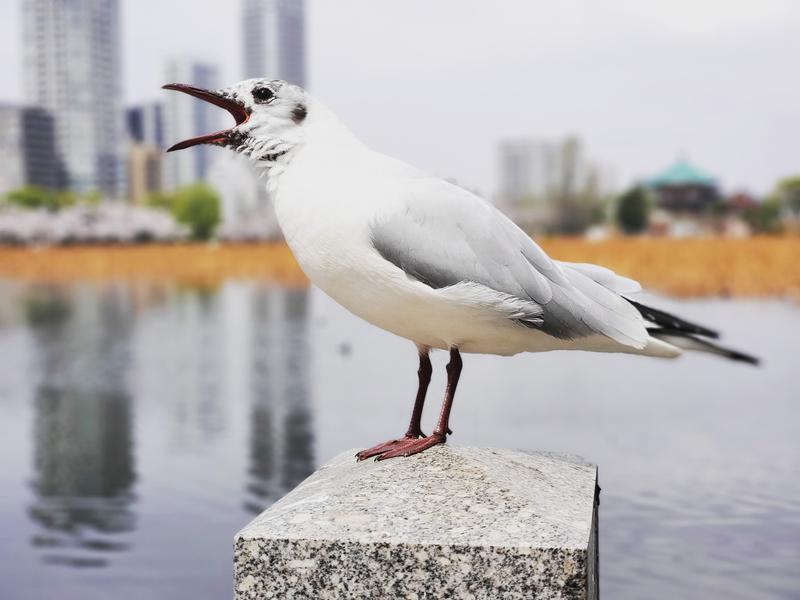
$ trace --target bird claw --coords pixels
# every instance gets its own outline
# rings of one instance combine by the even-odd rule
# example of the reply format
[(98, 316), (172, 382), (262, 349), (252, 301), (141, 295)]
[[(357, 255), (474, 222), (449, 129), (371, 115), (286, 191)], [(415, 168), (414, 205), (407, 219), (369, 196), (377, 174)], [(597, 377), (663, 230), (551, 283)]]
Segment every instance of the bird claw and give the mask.
[(356, 453), (355, 457), (359, 462), (369, 458), (375, 457), (376, 461), (402, 456), (410, 456), (438, 444), (445, 443), (446, 437), (435, 432), (428, 436), (419, 431), (419, 435), (407, 434), (403, 438), (391, 440)]
[(355, 454), (355, 457), (359, 462), (369, 458), (377, 456), (391, 449), (396, 445), (415, 438), (408, 436), (404, 436), (403, 438), (391, 440), (361, 451)]
[(409, 439), (402, 441), (390, 449), (381, 453), (375, 457), (375, 461), (383, 461), (391, 458), (412, 456), (437, 445), (446, 443), (446, 436), (440, 434), (434, 433), (425, 438)]

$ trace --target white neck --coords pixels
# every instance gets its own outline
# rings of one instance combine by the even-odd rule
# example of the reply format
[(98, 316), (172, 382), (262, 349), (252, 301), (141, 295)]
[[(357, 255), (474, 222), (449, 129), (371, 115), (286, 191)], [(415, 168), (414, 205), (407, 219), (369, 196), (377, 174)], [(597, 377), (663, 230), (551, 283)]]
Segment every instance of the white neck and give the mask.
[(276, 132), (268, 137), (248, 137), (236, 150), (249, 158), (256, 167), (260, 174), (266, 176), (268, 189), (272, 191), (277, 184), (279, 178), (288, 166), (301, 145), (303, 141), (292, 135), (281, 135), (281, 132)]

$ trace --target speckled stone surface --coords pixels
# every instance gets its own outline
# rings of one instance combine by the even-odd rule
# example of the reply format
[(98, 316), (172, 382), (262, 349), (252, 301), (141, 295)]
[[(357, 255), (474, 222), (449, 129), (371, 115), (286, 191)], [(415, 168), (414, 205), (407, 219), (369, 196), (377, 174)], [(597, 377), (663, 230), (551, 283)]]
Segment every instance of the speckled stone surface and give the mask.
[(339, 455), (240, 531), (235, 541), (235, 594), (236, 600), (278, 598), (340, 599), (345, 598), (534, 598), (593, 599), (597, 597), (597, 467), (578, 458), (551, 454), (444, 445), (405, 459), (355, 462), (353, 450)]

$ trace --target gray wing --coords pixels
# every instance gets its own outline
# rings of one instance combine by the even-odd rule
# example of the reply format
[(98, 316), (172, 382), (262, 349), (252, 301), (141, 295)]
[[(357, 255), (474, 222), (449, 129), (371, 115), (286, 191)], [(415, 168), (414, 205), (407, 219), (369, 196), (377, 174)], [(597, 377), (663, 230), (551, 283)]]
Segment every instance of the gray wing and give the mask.
[(587, 263), (577, 263), (561, 261), (555, 261), (564, 268), (576, 270), (603, 286), (611, 290), (620, 294), (627, 294), (636, 293), (641, 291), (641, 285), (636, 281), (632, 279), (618, 275), (609, 269), (598, 265)]
[(638, 348), (644, 347), (648, 336), (639, 313), (624, 299), (577, 268), (566, 263), (558, 265), (526, 234), (495, 208), (473, 194), (443, 181), (431, 178), (410, 181), (398, 209), (376, 220), (371, 227), (372, 243), (382, 257), (401, 269), (409, 276), (435, 289), (466, 283), (477, 284), (529, 305), (529, 313), (538, 318), (516, 319), (522, 325), (538, 328), (557, 338), (574, 339), (600, 333), (622, 344)]

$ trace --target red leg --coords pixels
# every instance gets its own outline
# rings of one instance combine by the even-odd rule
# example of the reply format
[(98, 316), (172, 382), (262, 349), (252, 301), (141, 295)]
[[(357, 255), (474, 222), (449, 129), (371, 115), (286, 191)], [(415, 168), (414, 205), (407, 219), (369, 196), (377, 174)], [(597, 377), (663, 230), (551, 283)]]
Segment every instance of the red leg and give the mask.
[(451, 432), (449, 428), (449, 419), (453, 401), (462, 368), (462, 361), (458, 349), (454, 347), (450, 351), (450, 361), (447, 367), (448, 378), (445, 396), (435, 430), (428, 437), (419, 439), (407, 439), (400, 442), (378, 454), (376, 460), (383, 460), (396, 457), (414, 455), (436, 445), (446, 443), (447, 434)]
[(392, 440), (386, 442), (364, 450), (356, 454), (356, 458), (360, 461), (372, 457), (377, 456), (393, 448), (397, 445), (410, 440), (415, 440), (421, 437), (425, 437), (421, 430), (421, 418), (428, 387), (431, 379), (432, 372), (432, 368), (429, 356), (427, 350), (419, 352), (419, 361), (418, 376), (419, 384), (415, 402), (408, 430), (403, 438)]

